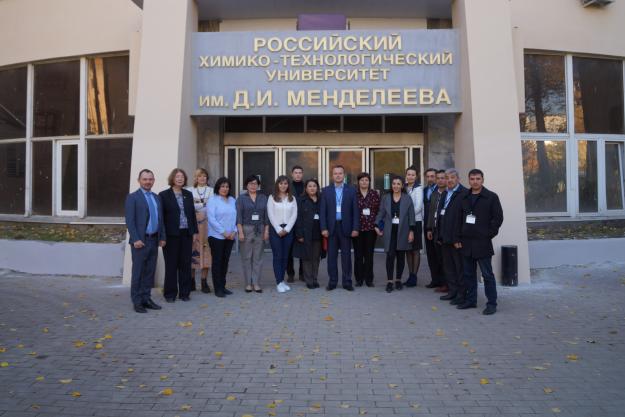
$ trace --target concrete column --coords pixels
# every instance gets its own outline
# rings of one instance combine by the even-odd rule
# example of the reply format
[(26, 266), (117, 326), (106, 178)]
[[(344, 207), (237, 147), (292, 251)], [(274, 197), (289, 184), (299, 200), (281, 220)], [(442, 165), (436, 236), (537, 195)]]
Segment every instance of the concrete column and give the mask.
[(500, 245), (518, 245), (519, 282), (530, 282), (521, 148), (518, 111), (510, 5), (508, 1), (476, 0), (454, 0), (452, 7), (453, 26), (460, 31), (460, 60), (462, 76), (463, 113), (457, 117), (455, 127), (455, 161), (463, 183), (467, 185), (467, 172), (476, 166), (485, 172), (485, 186), (499, 194), (504, 211), (504, 222), (499, 235), (494, 242), (496, 254), (493, 265), (497, 278), (501, 279)]
[(209, 173), (209, 183), (214, 184), (217, 179), (223, 175), (223, 135), (221, 131), (220, 121), (220, 117), (212, 117), (206, 116), (197, 118), (198, 128), (197, 155), (197, 166), (207, 169)]
[(426, 133), (427, 137), (426, 146), (427, 154), (426, 169), (430, 167), (438, 169), (442, 169), (455, 166), (454, 151), (454, 141), (455, 115), (451, 114), (434, 114), (427, 116), (427, 129)]
[[(191, 34), (196, 31), (198, 22), (197, 7), (194, 0), (144, 0), (143, 5), (143, 19), (134, 129), (131, 190), (137, 189), (136, 174), (145, 167), (155, 172), (156, 182), (153, 190), (157, 193), (167, 187), (167, 176), (174, 167), (182, 167), (191, 178), (196, 162), (197, 135), (194, 120), (190, 117), (191, 105), (191, 84), (190, 80), (192, 67)], [(127, 248), (124, 265), (123, 283), (130, 284), (131, 261), (129, 248)], [(160, 259), (157, 282), (162, 282), (162, 258)]]

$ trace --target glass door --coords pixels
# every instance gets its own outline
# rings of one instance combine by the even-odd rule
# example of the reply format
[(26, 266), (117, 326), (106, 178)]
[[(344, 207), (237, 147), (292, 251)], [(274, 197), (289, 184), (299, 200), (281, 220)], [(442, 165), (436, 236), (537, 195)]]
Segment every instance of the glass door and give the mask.
[(245, 187), (244, 183), (246, 178), (251, 175), (255, 175), (259, 177), (261, 181), (261, 185), (259, 191), (267, 195), (272, 193), (275, 180), (278, 175), (278, 153), (276, 148), (269, 148), (261, 149), (257, 148), (255, 149), (240, 149), (240, 153), (239, 174), (237, 184), (237, 196)]
[(409, 160), (408, 148), (395, 148), (393, 149), (370, 149), (370, 172), (373, 182), (372, 187), (382, 193), (390, 191), (391, 179), (392, 175), (399, 175), (403, 177), (405, 170), (408, 166)]
[(79, 205), (78, 172), (79, 172), (79, 154), (78, 149), (79, 145), (79, 141), (64, 141), (57, 142), (56, 151), (56, 213), (59, 215), (78, 215)]
[(322, 172), (321, 165), (321, 150), (318, 148), (285, 148), (283, 150), (283, 157), (284, 165), (282, 170), (289, 178), (293, 166), (300, 165), (304, 170), (303, 179), (316, 178), (321, 183), (320, 173)]
[(322, 184), (322, 186), (329, 184), (332, 180), (332, 166), (341, 165), (345, 168), (345, 182), (352, 185), (357, 186), (357, 176), (364, 170), (365, 164), (365, 153), (364, 148), (342, 149), (328, 148), (326, 151), (327, 168), (326, 169), (327, 177)]

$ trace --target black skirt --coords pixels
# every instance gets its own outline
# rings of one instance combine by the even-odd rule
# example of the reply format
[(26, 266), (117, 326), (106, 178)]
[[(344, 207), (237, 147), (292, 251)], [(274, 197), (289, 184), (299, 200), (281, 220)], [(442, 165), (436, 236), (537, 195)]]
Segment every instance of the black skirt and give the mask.
[(421, 221), (417, 221), (415, 226), (414, 226), (410, 229), (412, 230), (414, 235), (414, 239), (412, 245), (412, 251), (422, 250), (423, 246), (423, 238), (422, 223)]

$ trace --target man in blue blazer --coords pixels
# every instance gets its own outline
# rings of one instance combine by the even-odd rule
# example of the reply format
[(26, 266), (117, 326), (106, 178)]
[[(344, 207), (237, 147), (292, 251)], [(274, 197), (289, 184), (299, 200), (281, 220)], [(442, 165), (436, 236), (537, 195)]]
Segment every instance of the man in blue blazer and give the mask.
[(132, 261), (131, 296), (135, 312), (140, 313), (146, 313), (148, 309), (160, 310), (162, 308), (151, 299), (151, 290), (153, 286), (159, 246), (165, 246), (165, 231), (163, 217), (162, 205), (157, 195), (151, 191), (155, 180), (152, 171), (144, 168), (139, 174), (138, 180), (140, 188), (127, 196), (125, 204), (125, 219), (129, 235), (129, 244), (131, 245)]
[(329, 280), (326, 290), (330, 291), (336, 288), (338, 280), (338, 252), (341, 251), (342, 281), (343, 288), (349, 291), (353, 291), (351, 276), (352, 272), (351, 253), (351, 238), (359, 235), (359, 213), (355, 188), (344, 182), (345, 174), (343, 166), (337, 165), (332, 168), (333, 183), (322, 190), (320, 208), (320, 226), (323, 236), (328, 239), (327, 261)]

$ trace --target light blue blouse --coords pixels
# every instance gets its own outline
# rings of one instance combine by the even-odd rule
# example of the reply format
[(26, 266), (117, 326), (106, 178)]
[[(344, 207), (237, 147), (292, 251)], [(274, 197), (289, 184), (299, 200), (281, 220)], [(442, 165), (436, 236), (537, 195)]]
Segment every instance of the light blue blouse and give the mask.
[(213, 237), (217, 239), (224, 240), (225, 238), (223, 233), (237, 232), (236, 223), (236, 206), (235, 199), (230, 196), (226, 202), (222, 196), (215, 196), (209, 199), (206, 209), (205, 208), (208, 221), (208, 237)]

